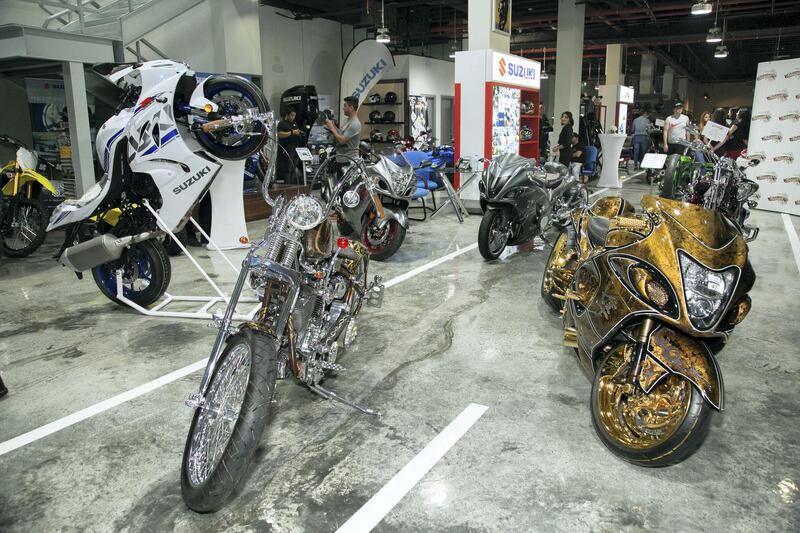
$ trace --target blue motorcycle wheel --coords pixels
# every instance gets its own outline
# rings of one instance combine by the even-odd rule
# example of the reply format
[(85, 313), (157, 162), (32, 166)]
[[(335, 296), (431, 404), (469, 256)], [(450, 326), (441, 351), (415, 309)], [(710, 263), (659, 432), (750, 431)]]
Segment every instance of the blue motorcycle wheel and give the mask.
[(165, 292), (169, 284), (171, 276), (171, 267), (168, 255), (162, 244), (158, 241), (148, 240), (133, 245), (124, 251), (119, 260), (113, 262), (102, 264), (92, 269), (93, 278), (103, 294), (111, 300), (121, 305), (126, 304), (117, 298), (117, 281), (116, 274), (117, 270), (122, 269), (122, 293), (124, 297), (143, 307), (150, 305), (159, 299)]

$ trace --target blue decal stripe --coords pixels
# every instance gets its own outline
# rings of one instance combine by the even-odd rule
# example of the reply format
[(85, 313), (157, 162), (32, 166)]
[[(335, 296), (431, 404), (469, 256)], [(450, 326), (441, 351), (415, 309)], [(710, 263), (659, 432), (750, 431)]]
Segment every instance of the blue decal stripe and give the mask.
[(110, 146), (115, 139), (121, 135), (125, 128), (121, 129), (112, 136), (107, 143), (104, 153), (104, 168), (107, 169), (110, 152)]
[(167, 142), (178, 134), (178, 133), (177, 129), (173, 129), (162, 137), (161, 140), (161, 144), (162, 146)]
[(158, 146), (154, 145), (151, 147), (142, 154), (144, 156), (148, 155), (154, 152), (158, 149)]

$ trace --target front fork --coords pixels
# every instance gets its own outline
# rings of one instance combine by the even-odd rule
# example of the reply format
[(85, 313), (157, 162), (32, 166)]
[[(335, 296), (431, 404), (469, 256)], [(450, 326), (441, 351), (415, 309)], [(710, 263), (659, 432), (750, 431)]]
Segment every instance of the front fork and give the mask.
[(647, 353), (650, 335), (655, 327), (656, 321), (649, 317), (644, 319), (638, 329), (636, 336), (636, 342), (634, 350), (635, 363), (631, 374), (628, 381), (641, 389), (638, 379), (639, 374), (641, 370), (641, 366)]

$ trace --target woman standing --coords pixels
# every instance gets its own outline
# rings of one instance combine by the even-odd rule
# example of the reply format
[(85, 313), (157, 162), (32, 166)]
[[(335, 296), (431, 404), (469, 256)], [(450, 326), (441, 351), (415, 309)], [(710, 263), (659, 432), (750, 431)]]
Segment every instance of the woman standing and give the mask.
[(552, 148), (552, 154), (559, 153), (558, 161), (569, 168), (572, 157), (572, 139), (574, 122), (571, 111), (566, 111), (561, 114), (560, 121), (562, 128), (558, 138), (558, 144)]
[[(702, 133), (706, 125), (711, 119), (711, 111), (705, 111), (701, 116), (700, 120), (698, 122), (698, 130), (702, 139)], [(704, 142), (708, 142), (703, 137)]]
[(717, 152), (724, 147), (725, 149), (725, 156), (734, 159), (738, 158), (743, 150), (747, 147), (750, 127), (750, 113), (748, 108), (740, 108), (737, 113), (735, 122), (732, 124), (725, 138), (721, 143), (713, 149)]

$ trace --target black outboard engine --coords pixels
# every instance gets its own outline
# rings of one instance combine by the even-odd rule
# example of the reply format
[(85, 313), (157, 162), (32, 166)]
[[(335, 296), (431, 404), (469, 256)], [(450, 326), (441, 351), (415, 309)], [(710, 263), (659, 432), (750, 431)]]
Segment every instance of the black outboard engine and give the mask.
[(284, 91), (281, 97), (280, 104), (280, 111), (281, 117), (284, 117), (290, 108), (295, 110), (296, 114), (296, 122), (306, 138), (319, 113), (318, 96), (314, 85), (298, 85)]

